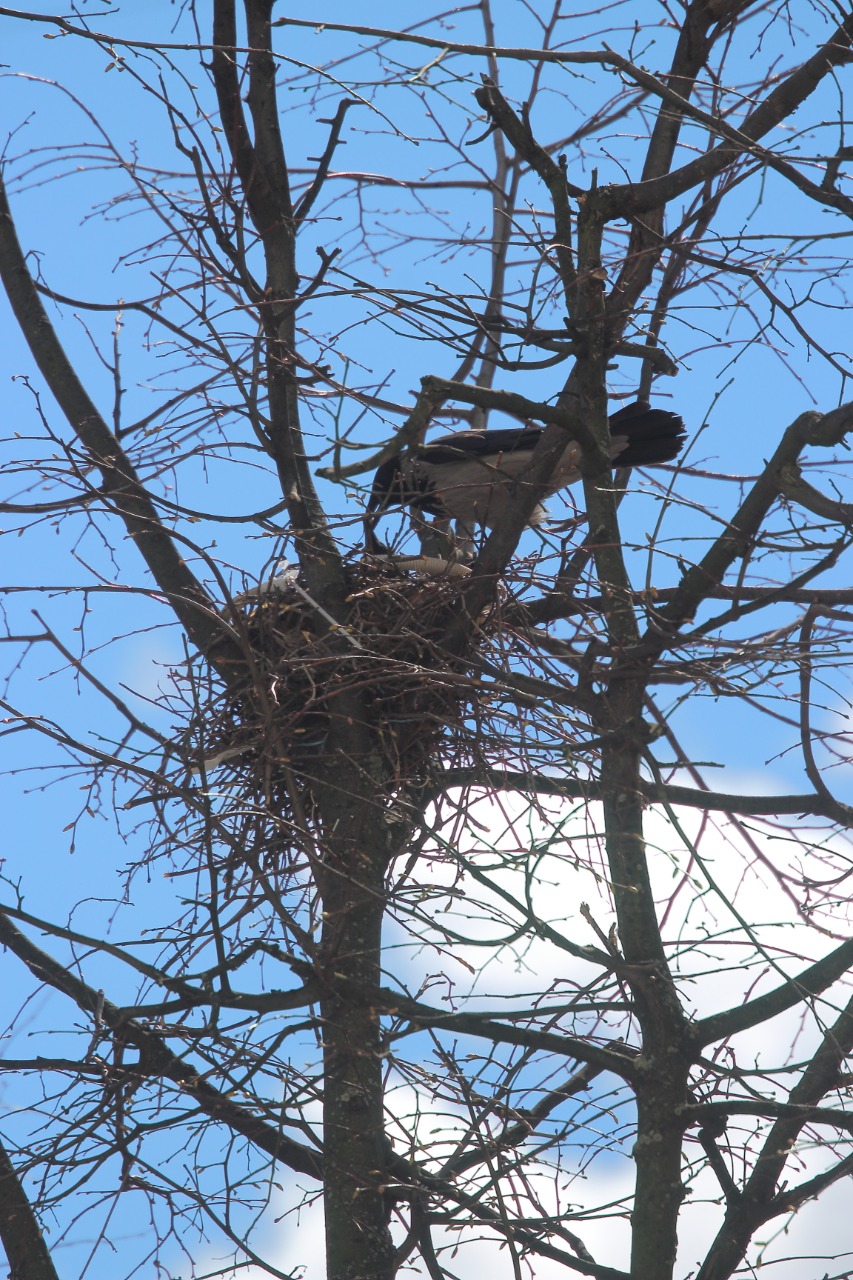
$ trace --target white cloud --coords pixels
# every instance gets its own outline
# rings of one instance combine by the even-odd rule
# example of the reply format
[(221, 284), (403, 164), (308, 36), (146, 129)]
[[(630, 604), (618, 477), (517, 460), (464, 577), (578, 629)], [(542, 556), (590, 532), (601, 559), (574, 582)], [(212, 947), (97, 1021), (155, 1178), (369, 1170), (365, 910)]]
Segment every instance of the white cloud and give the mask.
[[(450, 840), (457, 857), (424, 855), (417, 867), (420, 942), (411, 945), (401, 924), (388, 931), (389, 967), (404, 974), (411, 990), (426, 984), (425, 1000), (450, 1010), (468, 992), (476, 1008), (501, 1008), (555, 982), (581, 981), (596, 971), (545, 939), (510, 940), (527, 903), (574, 944), (603, 945), (580, 909), (584, 902), (605, 935), (614, 921), (610, 892), (598, 846), (600, 817), (596, 806), (567, 815), (555, 802), (541, 815), (506, 796), (498, 809), (486, 798), (472, 806), (469, 823)], [(698, 1017), (718, 1012), (775, 987), (850, 933), (849, 910), (844, 900), (819, 902), (809, 922), (792, 894), (805, 866), (847, 865), (847, 844), (808, 830), (795, 838), (753, 822), (747, 828), (720, 815), (705, 818), (696, 810), (679, 810), (677, 826), (659, 808), (646, 813), (654, 888), (681, 994)], [(627, 1269), (630, 1246), (629, 1210), (635, 1174), (626, 1133), (631, 1116), (622, 1108), (598, 1128), (603, 1153), (589, 1161), (590, 1145), (579, 1131), (574, 1162), (567, 1147), (559, 1177), (543, 1168), (528, 1184), (540, 1202), (532, 1210), (559, 1214), (601, 1264)], [(733, 1091), (754, 1085), (765, 1095), (782, 1097), (833, 1017), (838, 993), (831, 991), (811, 1009), (801, 1006), (736, 1036), (715, 1065), (722, 1071), (737, 1062)], [(842, 1266), (850, 1235), (845, 1208), (850, 1188), (845, 1182), (789, 1219), (772, 1222), (758, 1234), (748, 1260), (774, 1280), (797, 1280)], [(408, 1133), (423, 1147), (436, 1140), (444, 1157), (464, 1132), (469, 1118), (461, 1106), (432, 1096), (429, 1074), (413, 1072), (390, 1088), (388, 1102), (401, 1153)], [(282, 1271), (324, 1280), (322, 1215), (319, 1203), (281, 1218), (284, 1199), (294, 1200), (297, 1185), (291, 1179), (278, 1199), (271, 1257)], [(723, 1221), (726, 1206), (714, 1175), (706, 1168), (692, 1182), (680, 1221), (678, 1275), (686, 1280), (696, 1270)], [(505, 1244), (474, 1227), (462, 1237), (437, 1231), (434, 1240), (447, 1266), (462, 1280), (512, 1273)], [(735, 1178), (743, 1177), (742, 1149), (755, 1127), (750, 1119), (733, 1118), (719, 1146)], [(789, 1185), (812, 1176), (835, 1158), (804, 1143), (790, 1164)], [(535, 1280), (564, 1279), (567, 1270), (557, 1261), (538, 1258), (531, 1263)], [(481, 899), (503, 912), (505, 941), (499, 946), (500, 931), (478, 904)], [(429, 1052), (412, 1036), (398, 1046), (401, 1052)], [(467, 944), (443, 938), (443, 928), (467, 933)], [(587, 1116), (595, 1112), (601, 1081), (589, 1092)], [(471, 872), (475, 866), (489, 875), (493, 888), (485, 888)], [(513, 910), (497, 890), (513, 893), (520, 909)], [(687, 1142), (687, 1157), (702, 1160), (695, 1141)], [(562, 824), (558, 841), (546, 838), (556, 822)], [(538, 858), (535, 879), (528, 878), (531, 855)], [(427, 1274), (415, 1264), (405, 1272), (415, 1278)], [(463, 1039), (457, 1048), (462, 1062), (469, 1043)], [(745, 790), (757, 791), (756, 779), (745, 779)], [(519, 1188), (517, 1202), (523, 1209), (526, 1192)]]

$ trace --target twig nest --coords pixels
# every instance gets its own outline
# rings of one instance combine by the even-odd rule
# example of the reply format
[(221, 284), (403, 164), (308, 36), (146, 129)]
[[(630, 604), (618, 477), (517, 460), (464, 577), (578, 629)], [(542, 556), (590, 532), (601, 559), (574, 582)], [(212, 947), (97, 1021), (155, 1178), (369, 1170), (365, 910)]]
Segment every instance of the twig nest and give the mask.
[[(208, 769), (225, 765), (242, 772), (263, 766), (268, 781), (285, 768), (300, 776), (321, 773), (330, 721), (338, 712), (342, 692), (357, 690), (397, 785), (420, 776), (440, 736), (452, 735), (469, 683), (463, 665), (448, 657), (441, 644), (450, 624), (464, 606), (464, 584), (472, 571), (465, 565), (424, 556), (362, 558), (352, 564), (347, 623), (338, 623), (312, 598), (297, 570), (289, 569), (235, 597), (225, 614), (246, 651), (245, 683), (237, 694), (224, 693), (203, 718), (201, 752)], [(477, 648), (498, 626), (499, 602), (472, 622), (472, 644)]]

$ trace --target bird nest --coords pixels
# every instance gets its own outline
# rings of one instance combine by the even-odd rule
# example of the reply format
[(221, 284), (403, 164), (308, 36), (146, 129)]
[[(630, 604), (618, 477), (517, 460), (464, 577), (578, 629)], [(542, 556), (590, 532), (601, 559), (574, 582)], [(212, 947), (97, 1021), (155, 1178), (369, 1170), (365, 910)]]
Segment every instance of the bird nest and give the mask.
[[(475, 619), (468, 615), (465, 575), (451, 576), (444, 567), (376, 558), (348, 563), (349, 594), (346, 627), (333, 629), (301, 578), (291, 572), (235, 598), (222, 614), (240, 643), (243, 657), (235, 663), (233, 649), (218, 662), (192, 661), (178, 685), (174, 711), (188, 722), (162, 781), (172, 784), (150, 798), (155, 810), (148, 857), (169, 856), (172, 875), (198, 875), (201, 866), (220, 870), (225, 896), (254, 902), (302, 884), (308, 902), (313, 873), (328, 846), (323, 814), (344, 807), (356, 822), (365, 805), (376, 806), (389, 829), (399, 826), (403, 843), (408, 825), (443, 820), (429, 807), (433, 799), (457, 820), (495, 768), (537, 776), (577, 756), (587, 721), (573, 708), (573, 678), (556, 659), (531, 650), (532, 636), (518, 609), (529, 576), (530, 565), (508, 585), (503, 577), (489, 609)], [(461, 616), (467, 621), (464, 651), (445, 642)], [(537, 695), (544, 675), (556, 694), (551, 703)], [(365, 722), (350, 733), (353, 704), (358, 703)], [(226, 685), (213, 672), (230, 671)]]
[(354, 693), (365, 717), (364, 737), (374, 758), (379, 752), (385, 778), (383, 803), (425, 786), (435, 756), (458, 755), (460, 736), (470, 736), (470, 656), (499, 628), (499, 602), (472, 623), (467, 661), (450, 655), (442, 645), (450, 623), (463, 608), (467, 570), (440, 562), (376, 557), (351, 564), (347, 625), (334, 627), (293, 570), (236, 598), (227, 614), (245, 653), (245, 679), (200, 701), (197, 684), (190, 750), (204, 779), (215, 772), (218, 791), (225, 784), (232, 798), (237, 790), (243, 801), (290, 827), (300, 807), (309, 820), (315, 786), (331, 776), (341, 760), (331, 742), (340, 742), (340, 716), (350, 717)]

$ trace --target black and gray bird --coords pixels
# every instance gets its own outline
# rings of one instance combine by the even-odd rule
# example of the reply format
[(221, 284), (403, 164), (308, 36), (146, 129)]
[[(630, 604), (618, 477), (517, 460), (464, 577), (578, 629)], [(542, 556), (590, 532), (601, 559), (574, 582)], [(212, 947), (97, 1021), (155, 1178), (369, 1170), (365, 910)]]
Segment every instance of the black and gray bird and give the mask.
[[(377, 555), (388, 551), (375, 536), (375, 526), (383, 511), (398, 506), (409, 506), (425, 554), (445, 557), (450, 546), (461, 560), (473, 556), (475, 527), (496, 528), (508, 508), (513, 482), (527, 469), (544, 428), (527, 426), (514, 428), (453, 433), (389, 459), (375, 473), (365, 521), (367, 551)], [(610, 454), (614, 468), (654, 465), (675, 460), (683, 445), (686, 432), (681, 416), (666, 410), (651, 408), (646, 402), (638, 401), (619, 410), (609, 418)], [(579, 479), (580, 446), (570, 438), (527, 523), (535, 527), (547, 518), (543, 500)], [(433, 526), (423, 521), (425, 515), (436, 517)], [(451, 538), (450, 522), (456, 523), (456, 539)]]

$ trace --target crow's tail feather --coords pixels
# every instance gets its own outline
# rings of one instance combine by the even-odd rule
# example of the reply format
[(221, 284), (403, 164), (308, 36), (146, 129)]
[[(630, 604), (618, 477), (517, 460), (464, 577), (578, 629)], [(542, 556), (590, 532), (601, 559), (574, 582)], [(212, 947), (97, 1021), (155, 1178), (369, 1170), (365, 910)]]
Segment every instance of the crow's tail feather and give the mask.
[(680, 416), (667, 410), (651, 408), (646, 401), (638, 401), (621, 409), (609, 418), (611, 437), (615, 444), (624, 438), (626, 446), (614, 454), (614, 467), (627, 467), (653, 465), (674, 460), (682, 449), (686, 435), (685, 424)]

